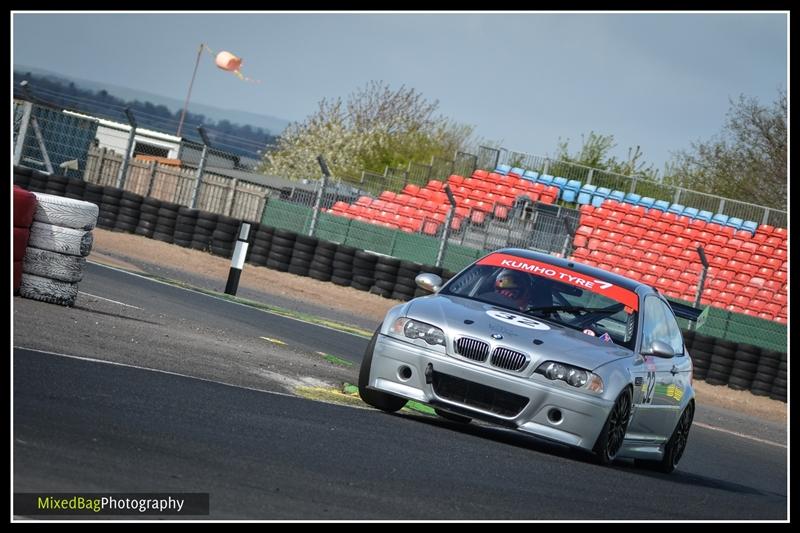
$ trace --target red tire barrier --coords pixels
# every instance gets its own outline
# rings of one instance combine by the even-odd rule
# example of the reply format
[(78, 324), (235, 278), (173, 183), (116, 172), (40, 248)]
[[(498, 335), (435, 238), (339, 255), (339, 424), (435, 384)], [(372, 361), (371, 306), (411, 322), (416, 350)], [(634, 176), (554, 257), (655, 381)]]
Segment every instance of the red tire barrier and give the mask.
[(14, 188), (14, 227), (29, 228), (32, 223), (36, 208), (36, 198), (34, 194), (22, 188), (15, 185)]
[(37, 201), (34, 194), (22, 188), (14, 185), (14, 221), (13, 254), (14, 265), (13, 280), (13, 289), (15, 294), (19, 291), (21, 281), (23, 260), (28, 243), (30, 231), (37, 205)]

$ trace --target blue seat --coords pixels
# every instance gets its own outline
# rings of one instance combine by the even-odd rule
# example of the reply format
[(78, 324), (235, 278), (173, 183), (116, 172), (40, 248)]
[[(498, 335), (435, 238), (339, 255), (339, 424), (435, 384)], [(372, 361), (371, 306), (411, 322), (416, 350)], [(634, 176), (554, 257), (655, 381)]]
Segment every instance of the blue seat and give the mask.
[(683, 212), (682, 215), (693, 218), (696, 218), (699, 212), (700, 211), (696, 208), (692, 207), (686, 207)]
[(667, 211), (670, 205), (671, 204), (667, 201), (663, 200), (659, 200), (654, 203), (653, 208), (657, 209), (663, 212)]
[(625, 197), (625, 193), (623, 191), (615, 190), (609, 194), (608, 199), (613, 200), (617, 200), (615, 201), (621, 202), (623, 201)]
[(538, 182), (543, 184), (548, 185), (552, 184), (553, 180), (553, 175), (543, 174), (539, 176), (538, 181)]
[(643, 197), (639, 199), (638, 205), (646, 208), (650, 208), (654, 205), (655, 201), (655, 199), (651, 197)]
[(755, 234), (756, 231), (758, 227), (758, 223), (754, 221), (744, 221), (741, 226), (742, 231), (743, 230), (749, 231), (754, 234)]
[(596, 207), (600, 207), (603, 201), (608, 197), (611, 192), (610, 188), (602, 187), (598, 187), (595, 192), (591, 200), (591, 204)]
[(557, 186), (560, 190), (564, 190), (563, 189), (567, 183), (568, 179), (561, 177), (555, 177), (553, 180), (552, 185)]
[(713, 222), (722, 225), (726, 225), (727, 222), (729, 218), (729, 216), (724, 214), (718, 213), (712, 217), (711, 222)]
[(696, 216), (695, 218), (698, 219), (702, 220), (706, 222), (710, 222), (712, 219), (713, 213), (709, 211), (705, 210), (701, 210)]
[(536, 182), (539, 176), (539, 173), (534, 171), (528, 170), (526, 170), (523, 174), (522, 176), (523, 178), (533, 182)]
[(514, 167), (508, 172), (516, 174), (518, 176), (522, 177), (524, 174), (525, 170), (521, 168), (517, 167)]
[(634, 193), (628, 193), (625, 195), (624, 202), (627, 203), (634, 205), (637, 205), (641, 198), (641, 195)]
[(744, 221), (743, 219), (736, 217), (730, 217), (726, 223), (727, 226), (730, 226), (737, 230), (740, 229)]
[(580, 205), (586, 205), (591, 203), (593, 194), (598, 188), (594, 185), (590, 184), (586, 184), (581, 188), (577, 198), (577, 203)]
[(683, 214), (685, 207), (684, 205), (674, 203), (670, 205), (670, 206), (667, 210), (667, 212), (672, 213), (679, 215)]
[(497, 165), (495, 172), (501, 174), (506, 175), (511, 169), (512, 168), (508, 165)]
[(562, 194), (562, 200), (567, 202), (574, 203), (578, 195), (578, 191), (580, 190), (581, 186), (581, 182), (576, 180), (569, 180), (564, 187)]

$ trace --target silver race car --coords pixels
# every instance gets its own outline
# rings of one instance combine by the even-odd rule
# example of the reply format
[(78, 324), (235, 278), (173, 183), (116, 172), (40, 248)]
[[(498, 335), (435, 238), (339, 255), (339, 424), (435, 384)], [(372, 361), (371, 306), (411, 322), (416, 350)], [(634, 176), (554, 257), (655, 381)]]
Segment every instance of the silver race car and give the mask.
[(417, 285), (433, 294), (391, 308), (367, 347), (359, 375), (359, 394), (366, 403), (388, 412), (398, 411), (410, 399), (432, 406), (439, 416), (463, 423), (481, 419), (592, 452), (602, 465), (621, 457), (633, 458), (638, 463), (669, 473), (676, 467), (684, 451), (695, 410), (691, 360), (674, 315), (696, 318), (695, 310), (669, 302), (650, 286), (589, 266), (525, 250), (503, 248), (478, 260), (443, 285), (439, 276), (423, 273), (416, 278)]

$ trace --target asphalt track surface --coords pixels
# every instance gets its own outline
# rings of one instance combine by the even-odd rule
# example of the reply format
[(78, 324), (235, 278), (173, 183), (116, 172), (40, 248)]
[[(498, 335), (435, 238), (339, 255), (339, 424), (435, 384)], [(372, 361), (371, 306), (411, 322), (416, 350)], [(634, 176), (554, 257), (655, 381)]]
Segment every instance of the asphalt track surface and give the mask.
[[(278, 385), (246, 371), (247, 359), (215, 367), (209, 359), (219, 347), (208, 341), (208, 354), (202, 351), (203, 336), (221, 336), (220, 347), (246, 336), (257, 347), (261, 335), (287, 342), (283, 352), (322, 351), (358, 362), (367, 341), (359, 337), (284, 318), (90, 264), (80, 290), (118, 302), (119, 312), (88, 306), (70, 309), (15, 299), (13, 383), (13, 491), (209, 492), (212, 519), (386, 520), (693, 519), (787, 519), (787, 447), (698, 426), (693, 427), (687, 450), (676, 473), (665, 475), (638, 469), (623, 460), (611, 467), (596, 466), (582, 453), (504, 429), (480, 425), (463, 426), (423, 415), (394, 415), (289, 396)], [(172, 321), (180, 320), (183, 328), (197, 331), (197, 357), (168, 357), (168, 348), (151, 357), (162, 328), (176, 329)], [(106, 343), (97, 349), (97, 332), (72, 315), (97, 316), (96, 326), (125, 329), (103, 337)], [(59, 334), (47, 334), (39, 319)], [(255, 357), (270, 357), (272, 346)], [(93, 358), (87, 360), (44, 352)]]

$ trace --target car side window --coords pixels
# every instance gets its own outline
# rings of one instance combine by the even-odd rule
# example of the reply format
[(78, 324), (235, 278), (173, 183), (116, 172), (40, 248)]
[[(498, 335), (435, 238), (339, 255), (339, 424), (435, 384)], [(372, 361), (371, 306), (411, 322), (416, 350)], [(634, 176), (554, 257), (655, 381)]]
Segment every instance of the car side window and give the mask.
[(682, 336), (680, 330), (672, 312), (662, 300), (655, 296), (649, 296), (645, 299), (642, 334), (642, 349), (649, 347), (655, 341), (661, 341), (669, 345), (673, 350), (675, 354), (682, 355), (684, 350)]

